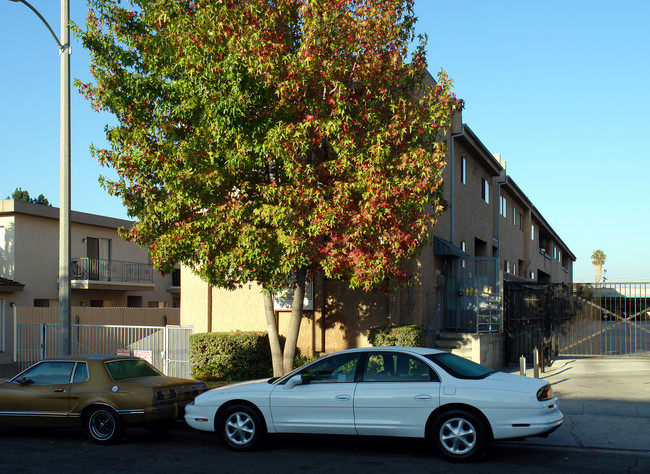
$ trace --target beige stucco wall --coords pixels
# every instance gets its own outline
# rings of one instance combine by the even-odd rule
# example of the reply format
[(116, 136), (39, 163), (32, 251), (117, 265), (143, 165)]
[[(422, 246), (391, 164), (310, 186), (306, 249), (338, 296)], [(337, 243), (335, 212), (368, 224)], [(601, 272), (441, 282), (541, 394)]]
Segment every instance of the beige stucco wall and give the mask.
[[(306, 354), (327, 353), (342, 349), (369, 345), (367, 339), (367, 332), (371, 326), (385, 324), (389, 321), (389, 295), (384, 293), (368, 293), (361, 290), (348, 290), (345, 282), (325, 280), (318, 276), (314, 284), (314, 310), (304, 312), (298, 344), (301, 353)], [(223, 332), (240, 330), (249, 331), (267, 331), (263, 297), (258, 285), (254, 283), (233, 291), (210, 287), (186, 267), (182, 268), (183, 279), (181, 299), (181, 324), (194, 327), (195, 332)], [(290, 317), (290, 312), (278, 311), (276, 315), (280, 335), (286, 335)]]
[(200, 332), (208, 332), (208, 317), (209, 313), (208, 308), (208, 285), (196, 275), (187, 267), (181, 265), (181, 273), (182, 277), (181, 282), (181, 326), (192, 326), (195, 333)]

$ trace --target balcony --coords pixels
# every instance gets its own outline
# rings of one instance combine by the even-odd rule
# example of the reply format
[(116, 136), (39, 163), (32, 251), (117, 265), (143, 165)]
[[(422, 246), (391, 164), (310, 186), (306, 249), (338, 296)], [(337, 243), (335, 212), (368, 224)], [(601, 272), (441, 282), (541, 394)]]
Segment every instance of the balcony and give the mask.
[(126, 291), (131, 290), (154, 290), (153, 275), (153, 267), (149, 264), (113, 260), (82, 258), (73, 258), (71, 262), (71, 285), (73, 289), (118, 290)]

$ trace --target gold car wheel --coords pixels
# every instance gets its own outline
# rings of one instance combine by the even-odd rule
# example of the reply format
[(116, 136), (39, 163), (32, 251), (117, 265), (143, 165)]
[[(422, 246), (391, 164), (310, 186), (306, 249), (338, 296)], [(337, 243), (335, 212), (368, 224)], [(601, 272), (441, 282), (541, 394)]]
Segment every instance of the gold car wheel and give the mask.
[(111, 443), (116, 441), (121, 437), (123, 430), (123, 425), (122, 421), (115, 411), (109, 408), (100, 407), (93, 410), (87, 418), (87, 428), (91, 436), (96, 442), (103, 443)]

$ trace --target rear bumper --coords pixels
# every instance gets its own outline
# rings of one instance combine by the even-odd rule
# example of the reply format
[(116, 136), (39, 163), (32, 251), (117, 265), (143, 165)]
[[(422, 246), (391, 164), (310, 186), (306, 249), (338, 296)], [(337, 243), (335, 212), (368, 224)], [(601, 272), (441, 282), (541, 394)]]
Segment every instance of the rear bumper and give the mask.
[(144, 423), (167, 419), (175, 419), (179, 417), (179, 413), (182, 408), (176, 403), (169, 404), (150, 406), (142, 409), (124, 410), (118, 410), (118, 414), (128, 423)]

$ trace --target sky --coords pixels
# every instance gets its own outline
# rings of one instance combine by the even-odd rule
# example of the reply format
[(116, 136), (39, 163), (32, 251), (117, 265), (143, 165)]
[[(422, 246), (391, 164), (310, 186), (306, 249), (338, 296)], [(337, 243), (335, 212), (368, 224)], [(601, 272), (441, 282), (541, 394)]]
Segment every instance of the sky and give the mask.
[[(575, 256), (574, 282), (592, 282), (595, 274), (590, 255), (598, 248), (606, 253), (605, 276), (609, 282), (650, 282), (650, 257), (645, 247), (650, 231), (646, 190), (650, 171), (650, 141), (646, 139), (650, 127), (648, 79), (650, 75), (650, 27), (650, 2), (643, 0), (547, 0), (540, 2), (509, 0), (474, 0), (456, 1), (416, 0), (417, 32), (428, 35), (427, 54), (429, 69), (434, 76), (442, 68), (453, 78), (455, 94), (466, 101), (463, 119), (492, 153), (499, 153), (507, 163), (507, 171)], [(59, 207), (59, 126), (60, 60), (56, 43), (36, 15), (21, 3), (0, 0), (0, 40), (5, 58), (0, 79), (0, 198), (9, 197), (18, 186), (34, 197), (43, 194), (53, 206)], [(115, 177), (114, 171), (100, 166), (90, 154), (89, 145), (105, 146), (104, 128), (112, 116), (94, 112), (73, 86), (71, 104), (71, 202), (72, 210), (129, 219), (120, 199), (109, 195), (99, 184), (99, 176)], [(71, 76), (88, 83), (90, 58), (76, 39), (72, 39)], [(56, 0), (30, 0), (59, 36), (60, 28), (60, 3)], [(83, 0), (71, 0), (71, 19), (82, 25), (87, 7)]]

